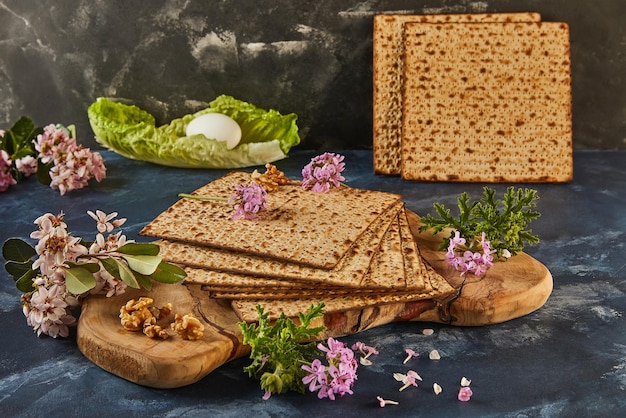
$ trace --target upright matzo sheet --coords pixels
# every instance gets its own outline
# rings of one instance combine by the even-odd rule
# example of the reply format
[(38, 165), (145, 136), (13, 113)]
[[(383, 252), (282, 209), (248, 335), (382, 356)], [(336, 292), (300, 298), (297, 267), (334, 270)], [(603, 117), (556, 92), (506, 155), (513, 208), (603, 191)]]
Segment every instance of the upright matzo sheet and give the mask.
[[(209, 281), (215, 284), (221, 278), (238, 286), (255, 280), (259, 286), (267, 279), (297, 282), (300, 285), (313, 284), (352, 287), (390, 287), (386, 275), (384, 281), (366, 284), (363, 282), (382, 240), (390, 240), (394, 237), (387, 237), (390, 233), (389, 228), (393, 222), (397, 223), (397, 216), (404, 206), (400, 201), (374, 221), (357, 240), (346, 254), (333, 269), (321, 269), (258, 256), (179, 242), (159, 241), (160, 254), (166, 261), (209, 270), (203, 273), (196, 271), (186, 281), (205, 284)], [(398, 270), (403, 264), (393, 266)]]
[(455, 14), (433, 15), (411, 15), (383, 14), (374, 16), (373, 35), (373, 155), (374, 171), (378, 174), (397, 175), (401, 174), (401, 154), (400, 150), (402, 133), (402, 89), (404, 73), (404, 59), (403, 26), (408, 22), (447, 23), (502, 22), (540, 22), (541, 16), (537, 13), (495, 13), (493, 14)]
[[(331, 269), (335, 266), (369, 225), (401, 198), (397, 194), (343, 187), (334, 189), (328, 193), (320, 193), (304, 190), (298, 185), (288, 184), (267, 195), (268, 210), (260, 213), (256, 220), (232, 220), (232, 206), (224, 202), (204, 201), (189, 199), (181, 199), (143, 228), (142, 234), (170, 240), (176, 240), (254, 254), (265, 257), (321, 268)], [(228, 198), (234, 191), (234, 184), (251, 182), (250, 174), (234, 172), (196, 190), (193, 194)]]
[(402, 154), (402, 177), (411, 180), (475, 182), (564, 182), (572, 179), (571, 81), (570, 77), (569, 30), (565, 23), (503, 23), (447, 24), (407, 23), (404, 30), (405, 42), (405, 67)]

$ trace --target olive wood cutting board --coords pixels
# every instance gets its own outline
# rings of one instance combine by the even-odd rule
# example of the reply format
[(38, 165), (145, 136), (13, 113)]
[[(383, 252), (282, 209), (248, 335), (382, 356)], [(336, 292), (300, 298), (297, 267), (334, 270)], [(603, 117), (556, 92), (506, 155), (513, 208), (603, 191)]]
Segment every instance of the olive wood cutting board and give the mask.
[[(141, 385), (157, 388), (176, 388), (196, 382), (224, 363), (249, 354), (249, 346), (242, 344), (242, 334), (237, 324), (239, 319), (227, 300), (213, 299), (198, 285), (171, 285), (155, 283), (151, 291), (130, 289), (124, 294), (110, 298), (91, 296), (85, 300), (78, 323), (77, 344), (82, 353), (96, 365), (118, 376)], [(524, 253), (520, 253), (505, 262), (497, 262), (482, 278), (471, 275), (462, 276), (445, 262), (445, 252), (437, 250), (442, 238), (428, 232), (418, 233), (419, 217), (407, 210), (408, 219), (422, 255), (458, 291), (445, 302), (437, 305), (431, 301), (397, 303), (324, 315), (324, 324), (328, 328), (323, 337), (347, 335), (395, 321), (414, 321), (442, 323), (459, 326), (479, 326), (499, 323), (528, 314), (543, 306), (552, 291), (552, 277), (548, 269), (540, 262)], [(118, 316), (120, 308), (128, 299), (148, 296), (153, 298), (156, 306), (172, 303), (174, 312), (185, 313), (192, 312), (203, 321), (205, 327), (203, 339), (190, 341), (175, 337), (165, 340), (148, 338), (140, 332), (133, 332), (123, 329)]]

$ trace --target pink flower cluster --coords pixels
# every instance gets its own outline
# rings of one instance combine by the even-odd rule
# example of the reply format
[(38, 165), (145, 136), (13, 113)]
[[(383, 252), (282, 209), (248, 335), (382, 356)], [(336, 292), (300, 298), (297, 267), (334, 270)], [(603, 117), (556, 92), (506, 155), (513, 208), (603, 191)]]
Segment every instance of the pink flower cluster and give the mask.
[(12, 163), (9, 155), (5, 150), (0, 150), (0, 192), (4, 192), (12, 185), (17, 183), (11, 172), (11, 167)]
[(346, 393), (353, 394), (352, 387), (357, 379), (357, 372), (358, 364), (354, 356), (354, 352), (343, 343), (330, 337), (327, 341), (328, 347), (321, 343), (318, 344), (318, 348), (325, 353), (326, 358), (328, 362), (328, 366), (324, 365), (319, 359), (315, 359), (310, 365), (303, 365), (302, 369), (309, 373), (302, 380), (303, 384), (308, 386), (311, 392), (318, 391), (318, 399), (328, 398), (335, 401), (335, 395), (344, 396)]
[(27, 324), (32, 327), (39, 337), (42, 333), (55, 338), (59, 336), (66, 337), (69, 335), (69, 326), (75, 324), (76, 319), (72, 314), (71, 309), (77, 307), (79, 303), (77, 298), (66, 290), (64, 282), (56, 280), (50, 280), (44, 277), (38, 277), (34, 282), (36, 288), (33, 292), (22, 295), (23, 312), (27, 319)]
[(345, 179), (341, 174), (345, 167), (344, 156), (332, 153), (324, 153), (312, 159), (310, 163), (305, 166), (302, 170), (302, 187), (307, 190), (311, 190), (315, 192), (321, 192), (325, 193), (330, 191), (331, 187), (340, 187), (341, 183)]
[(235, 211), (232, 217), (233, 220), (237, 220), (242, 218), (247, 219), (256, 219), (258, 212), (268, 209), (266, 200), (267, 192), (262, 186), (256, 183), (252, 183), (246, 186), (239, 184), (235, 185), (236, 192), (228, 200), (229, 204), (234, 204), (234, 209)]
[(490, 242), (486, 240), (486, 236), (484, 232), (482, 234), (480, 244), (483, 252), (474, 252), (470, 250), (465, 250), (461, 255), (457, 251), (457, 246), (464, 246), (466, 243), (466, 239), (461, 237), (459, 232), (455, 230), (455, 236), (450, 239), (446, 257), (447, 262), (460, 272), (462, 276), (467, 273), (473, 273), (477, 276), (484, 274), (493, 264), (493, 258), (492, 254), (497, 251), (490, 249)]
[(90, 151), (90, 149), (77, 144), (75, 138), (72, 138), (66, 130), (51, 124), (44, 128), (44, 132), (36, 137), (35, 147), (39, 154), (39, 158), (44, 165), (53, 162), (53, 166), (49, 172), (51, 179), (50, 187), (59, 190), (62, 196), (69, 191), (87, 186), (89, 180), (94, 178), (99, 182), (106, 177), (106, 169), (103, 159), (99, 153)]
[[(39, 335), (44, 334), (55, 337), (68, 335), (68, 325), (73, 325), (77, 320), (70, 311), (77, 306), (82, 295), (74, 295), (65, 288), (65, 269), (69, 267), (68, 263), (77, 261), (80, 256), (92, 256), (104, 252), (113, 251), (128, 242), (121, 232), (104, 237), (101, 232), (109, 232), (114, 228), (122, 225), (127, 219), (114, 220), (117, 213), (108, 215), (101, 211), (88, 211), (89, 215), (97, 221), (99, 231), (93, 244), (88, 248), (81, 244), (81, 238), (74, 237), (68, 232), (63, 213), (55, 216), (47, 212), (33, 222), (39, 227), (29, 237), (39, 240), (34, 248), (38, 256), (32, 266), (33, 270), (40, 269), (40, 274), (33, 282), (35, 290), (22, 296), (23, 311), (28, 323)], [(89, 292), (104, 294), (108, 297), (123, 293), (128, 286), (118, 278), (112, 276), (101, 266), (100, 270), (93, 274), (97, 285)], [(94, 261), (99, 262), (97, 258), (92, 257)]]

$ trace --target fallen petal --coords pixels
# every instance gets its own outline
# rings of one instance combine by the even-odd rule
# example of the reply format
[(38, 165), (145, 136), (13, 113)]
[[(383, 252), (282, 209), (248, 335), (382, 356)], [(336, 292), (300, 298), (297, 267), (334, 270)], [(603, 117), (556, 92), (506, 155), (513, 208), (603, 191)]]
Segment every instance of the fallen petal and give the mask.
[(435, 394), (435, 395), (439, 395), (442, 391), (442, 387), (439, 384), (435, 383), (433, 385), (433, 390)]
[(467, 377), (462, 377), (461, 381), (461, 385), (462, 387), (466, 387), (470, 386), (471, 382), (472, 381), (466, 378)]
[(364, 366), (369, 366), (373, 364), (372, 361), (371, 361), (365, 357), (360, 357), (360, 364)]
[(426, 336), (433, 335), (434, 331), (433, 329), (425, 329), (422, 331), (423, 335), (428, 335)]
[(432, 360), (437, 360), (441, 359), (441, 357), (438, 351), (436, 350), (432, 350), (429, 354), (429, 358)]
[(393, 375), (394, 379), (398, 381), (402, 381), (405, 380), (406, 376), (405, 374), (399, 373), (394, 373)]

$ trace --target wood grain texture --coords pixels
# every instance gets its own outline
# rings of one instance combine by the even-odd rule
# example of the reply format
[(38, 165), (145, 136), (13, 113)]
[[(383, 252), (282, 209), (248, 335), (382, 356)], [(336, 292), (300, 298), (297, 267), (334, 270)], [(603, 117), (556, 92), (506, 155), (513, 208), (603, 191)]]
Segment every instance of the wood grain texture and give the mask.
[[(150, 292), (134, 290), (113, 298), (91, 297), (84, 302), (78, 325), (77, 341), (80, 351), (98, 366), (129, 381), (154, 388), (170, 388), (181, 387), (198, 381), (226, 362), (249, 354), (249, 347), (243, 344), (237, 316), (227, 301), (210, 298), (200, 285), (165, 285), (156, 283)], [(322, 338), (352, 334), (395, 321), (435, 322), (461, 326), (478, 326), (494, 324), (523, 316), (543, 306), (552, 291), (552, 276), (545, 266), (523, 252), (506, 262), (498, 263), (483, 277), (462, 277), (445, 263), (445, 254), (437, 249), (442, 238), (418, 231), (419, 217), (409, 211), (408, 218), (421, 252), (425, 259), (457, 289), (457, 293), (445, 303), (439, 305), (429, 300), (376, 306), (325, 315), (322, 321), (327, 328)], [(176, 336), (166, 340), (153, 340), (139, 333), (124, 330), (120, 324), (119, 309), (127, 300), (147, 295), (153, 298), (157, 307), (171, 301), (174, 312), (184, 313), (191, 312), (202, 321), (205, 327), (204, 338), (196, 341), (185, 341)]]

